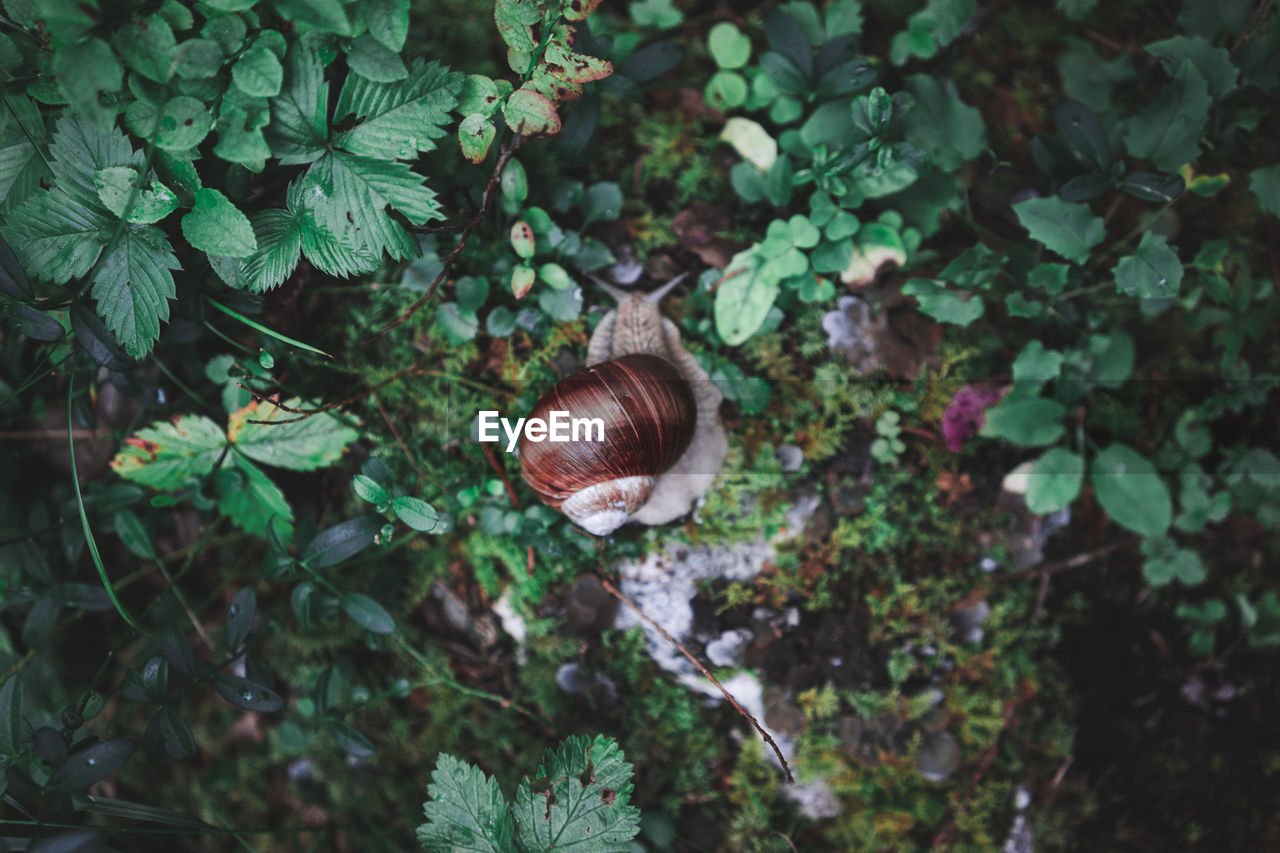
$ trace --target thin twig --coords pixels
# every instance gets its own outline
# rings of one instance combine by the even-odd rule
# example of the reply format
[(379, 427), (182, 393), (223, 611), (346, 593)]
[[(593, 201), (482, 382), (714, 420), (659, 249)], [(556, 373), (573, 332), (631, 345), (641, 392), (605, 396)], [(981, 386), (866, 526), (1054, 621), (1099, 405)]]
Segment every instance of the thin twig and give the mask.
[(406, 321), (429, 301), (442, 281), (446, 278), (452, 263), (462, 252), (470, 236), (483, 221), (487, 213), (492, 192), (498, 182), (507, 163), (524, 141), (524, 136), (516, 135), (510, 144), (501, 150), (493, 172), (483, 191), (479, 207), (462, 228), (459, 241), (450, 253), (443, 259), (441, 269), (428, 285), (425, 293), (396, 319), (359, 344), (362, 347), (367, 346)]
[(743, 708), (715, 677), (689, 650), (642, 610), (636, 603), (622, 593), (611, 582), (601, 578), (603, 588), (629, 607), (642, 619), (657, 630), (667, 641), (671, 643), (698, 669), (701, 674), (714, 684), (737, 711), (741, 715), (747, 719), (773, 750), (780, 762), (789, 783), (794, 784), (795, 780), (788, 763), (773, 738), (747, 710)]
[(1091, 551), (1080, 554), (1068, 559), (1027, 569), (995, 575), (991, 578), (996, 581), (1015, 580), (1033, 576), (1050, 575), (1060, 572), (1081, 567), (1103, 557), (1124, 546), (1131, 544), (1131, 540), (1126, 538)]
[(371, 395), (407, 374), (421, 371), (420, 362), (404, 368), (376, 385), (344, 400), (327, 404), (314, 409), (304, 409), (287, 406), (279, 401), (279, 393), (267, 395), (237, 380), (237, 385), (245, 390), (259, 402), (269, 403), (279, 409), (300, 417), (283, 420), (246, 419), (246, 423), (270, 425), (281, 425), (301, 421), (315, 415), (345, 406)]

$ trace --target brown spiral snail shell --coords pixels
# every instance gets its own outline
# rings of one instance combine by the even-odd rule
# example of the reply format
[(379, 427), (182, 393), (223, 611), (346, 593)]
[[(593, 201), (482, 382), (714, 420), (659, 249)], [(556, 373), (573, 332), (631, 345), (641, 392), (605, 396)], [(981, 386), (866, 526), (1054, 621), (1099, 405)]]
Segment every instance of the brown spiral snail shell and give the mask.
[(589, 340), (586, 368), (558, 383), (538, 400), (530, 417), (545, 417), (550, 411), (564, 411), (574, 418), (600, 418), (604, 424), (603, 441), (537, 442), (522, 434), (519, 444), (519, 459), (523, 476), (542, 502), (560, 510), (593, 535), (606, 535), (630, 520), (651, 525), (664, 524), (684, 514), (708, 491), (727, 455), (728, 441), (718, 408), (723, 397), (702, 368), (682, 346), (678, 329), (658, 311), (659, 300), (684, 278), (683, 274), (649, 295), (629, 293), (598, 281), (619, 305), (605, 316)]

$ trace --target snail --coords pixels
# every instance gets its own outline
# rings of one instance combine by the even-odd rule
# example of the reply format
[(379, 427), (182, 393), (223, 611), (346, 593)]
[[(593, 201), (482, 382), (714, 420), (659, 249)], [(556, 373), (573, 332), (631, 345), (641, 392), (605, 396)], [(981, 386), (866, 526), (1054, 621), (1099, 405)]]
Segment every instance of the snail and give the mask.
[(658, 302), (685, 277), (681, 275), (649, 295), (628, 293), (596, 280), (619, 304), (603, 318), (589, 341), (586, 368), (558, 383), (537, 401), (530, 419), (559, 410), (574, 418), (600, 418), (604, 425), (602, 442), (589, 433), (568, 442), (530, 441), (526, 432), (519, 441), (519, 459), (523, 477), (543, 503), (558, 509), (593, 535), (606, 535), (631, 520), (650, 525), (664, 524), (691, 511), (693, 504), (709, 490), (728, 453), (727, 437), (718, 409), (723, 396), (697, 362), (682, 346), (678, 328), (659, 312)]

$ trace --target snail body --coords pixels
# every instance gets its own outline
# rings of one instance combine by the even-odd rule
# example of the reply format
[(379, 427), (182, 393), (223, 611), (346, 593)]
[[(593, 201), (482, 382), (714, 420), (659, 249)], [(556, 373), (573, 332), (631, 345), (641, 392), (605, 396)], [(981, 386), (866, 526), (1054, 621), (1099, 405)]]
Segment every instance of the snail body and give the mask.
[(539, 399), (530, 417), (561, 410), (575, 417), (600, 417), (604, 422), (604, 441), (537, 443), (521, 438), (519, 456), (523, 475), (543, 503), (561, 510), (590, 533), (603, 536), (630, 520), (651, 525), (664, 524), (690, 511), (694, 502), (706, 493), (722, 466), (728, 450), (727, 436), (718, 411), (722, 396), (696, 360), (682, 347), (678, 328), (659, 312), (658, 301), (681, 280), (680, 276), (650, 295), (627, 293), (600, 282), (619, 304), (604, 317), (589, 341), (586, 368), (557, 384)]

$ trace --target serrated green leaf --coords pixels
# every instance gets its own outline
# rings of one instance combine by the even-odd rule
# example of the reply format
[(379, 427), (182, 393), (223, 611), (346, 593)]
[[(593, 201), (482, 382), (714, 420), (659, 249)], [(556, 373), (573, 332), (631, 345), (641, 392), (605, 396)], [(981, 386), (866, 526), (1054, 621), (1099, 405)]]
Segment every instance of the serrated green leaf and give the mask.
[(323, 67), (315, 54), (300, 43), (296, 43), (289, 48), (281, 94), (270, 100), (271, 122), (268, 128), (268, 140), (272, 153), (279, 158), (282, 166), (312, 162), (325, 153), (328, 133), (327, 115), (328, 103), (328, 87), (323, 78)]
[(975, 108), (963, 103), (953, 81), (947, 80), (944, 87), (933, 75), (917, 74), (907, 78), (908, 90), (915, 96), (916, 102), (904, 119), (906, 138), (928, 155), (929, 160), (945, 171), (955, 171), (964, 163), (979, 156), (986, 149), (985, 128), (981, 113)]
[(436, 62), (419, 61), (414, 63), (406, 79), (390, 84), (375, 83), (360, 76), (349, 76), (339, 96), (335, 111), (337, 120), (353, 115), (359, 123), (335, 137), (334, 145), (353, 154), (381, 159), (411, 159), (436, 147), (435, 140), (445, 136), (451, 119), (449, 113), (455, 107), (466, 78)]
[(176, 297), (176, 289), (170, 270), (181, 269), (163, 231), (151, 225), (136, 225), (127, 228), (120, 234), (114, 246), (105, 251), (92, 276), (92, 296), (97, 301), (99, 313), (126, 352), (135, 358), (140, 358), (148, 353), (159, 335), (160, 323), (169, 319), (169, 300)]
[(1223, 47), (1216, 47), (1198, 35), (1193, 37), (1177, 36), (1145, 45), (1146, 51), (1167, 61), (1171, 70), (1177, 69), (1183, 60), (1190, 61), (1205, 80), (1209, 96), (1214, 99), (1234, 90), (1237, 86), (1238, 72), (1232, 63), (1229, 51)]
[(10, 212), (39, 189), (41, 180), (50, 174), (36, 146), (44, 144), (47, 140), (45, 125), (38, 106), (28, 97), (6, 95), (0, 106), (11, 114), (0, 130), (0, 213)]
[(510, 812), (496, 780), (474, 767), (448, 754), (440, 754), (427, 791), (429, 799), (423, 806), (426, 822), (417, 828), (417, 837), (423, 849), (429, 853), (509, 853), (514, 847), (515, 829)]
[(1150, 105), (1130, 121), (1125, 143), (1131, 155), (1149, 160), (1161, 171), (1177, 172), (1182, 165), (1193, 160), (1199, 155), (1201, 138), (1208, 120), (1208, 114), (1212, 101), (1208, 93), (1208, 84), (1192, 62), (1185, 59), (1178, 65), (1173, 81), (1165, 87)]
[(275, 288), (284, 282), (297, 265), (301, 252), (301, 228), (302, 214), (287, 210), (272, 209), (255, 214), (252, 224), (257, 250), (241, 262), (239, 270), (241, 276), (252, 291), (260, 293)]
[(257, 248), (254, 231), (247, 217), (218, 190), (202, 188), (195, 193), (195, 208), (182, 218), (182, 231), (188, 242), (194, 247), (210, 254), (241, 258), (250, 256)]
[(232, 79), (235, 85), (246, 94), (253, 97), (274, 97), (280, 93), (284, 77), (284, 69), (278, 57), (270, 50), (259, 43), (242, 54), (232, 67)]
[(134, 19), (116, 32), (113, 41), (117, 51), (127, 66), (152, 81), (164, 83), (173, 75), (176, 65), (176, 41), (169, 23), (162, 16), (151, 15)]
[(1105, 227), (1102, 218), (1093, 216), (1087, 205), (1063, 201), (1056, 198), (1030, 198), (1013, 206), (1021, 224), (1028, 229), (1032, 238), (1042, 243), (1051, 250), (1076, 263), (1083, 263), (1088, 259), (1091, 249), (1105, 237)]
[(183, 488), (188, 478), (205, 476), (211, 472), (227, 443), (225, 432), (214, 422), (202, 416), (184, 415), (173, 422), (159, 421), (127, 438), (119, 452), (111, 462), (112, 469), (123, 478), (161, 491), (171, 491)]
[(135, 191), (138, 180), (137, 171), (131, 167), (113, 167), (95, 172), (94, 179), (100, 199), (105, 207), (118, 217), (124, 214), (127, 205), (132, 197), (133, 203), (128, 209), (127, 222), (149, 224), (160, 220), (177, 208), (178, 200), (175, 194), (160, 182), (154, 180), (147, 189)]
[(1091, 477), (1099, 503), (1113, 521), (1148, 538), (1162, 536), (1170, 525), (1172, 518), (1172, 503), (1168, 488), (1150, 461), (1125, 444), (1113, 444), (1095, 457), (1091, 467)]
[(319, 270), (329, 275), (346, 278), (368, 273), (377, 269), (381, 259), (366, 247), (353, 245), (352, 231), (347, 231), (341, 239), (317, 223), (311, 211), (304, 211), (301, 221), (301, 249), (308, 261)]
[(276, 535), (285, 543), (292, 542), (294, 517), (292, 507), (281, 490), (262, 470), (238, 453), (228, 453), (224, 463), (216, 472), (213, 481), (219, 511), (246, 532), (265, 538)]
[[(340, 458), (345, 447), (360, 436), (331, 412), (323, 412), (304, 419), (272, 404), (255, 402), (230, 415), (227, 434), (238, 451), (258, 462), (288, 469), (307, 471), (332, 464)], [(296, 409), (302, 406), (301, 400), (293, 399), (284, 403), (286, 407)], [(269, 423), (249, 423), (252, 419)]]
[(335, 236), (339, 243), (376, 256), (385, 251), (397, 260), (411, 257), (417, 253), (417, 241), (395, 220), (388, 215), (387, 208), (393, 207), (414, 225), (442, 217), (433, 191), (423, 185), (423, 178), (405, 164), (355, 156), (342, 151), (331, 151), (314, 163), (303, 179), (302, 198), (314, 214), (316, 222)]
[(517, 843), (525, 850), (547, 851), (560, 850), (624, 850), (639, 830), (639, 810), (630, 805), (632, 768), (612, 739), (599, 735), (594, 738), (571, 736), (554, 752), (546, 752), (534, 779), (524, 778), (518, 788), (513, 812), (516, 822)]
[(561, 121), (552, 102), (546, 96), (523, 86), (511, 94), (503, 108), (503, 113), (508, 125), (515, 132), (525, 136), (537, 136), (554, 135), (561, 130)]
[(1143, 298), (1170, 298), (1178, 296), (1184, 272), (1182, 264), (1175, 251), (1168, 246), (1163, 235), (1148, 230), (1144, 235), (1135, 253), (1121, 259), (1115, 267), (1115, 277), (1118, 292)]
[(0, 688), (0, 755), (15, 756), (21, 751), (23, 727), (23, 673), (19, 671), (8, 676)]

